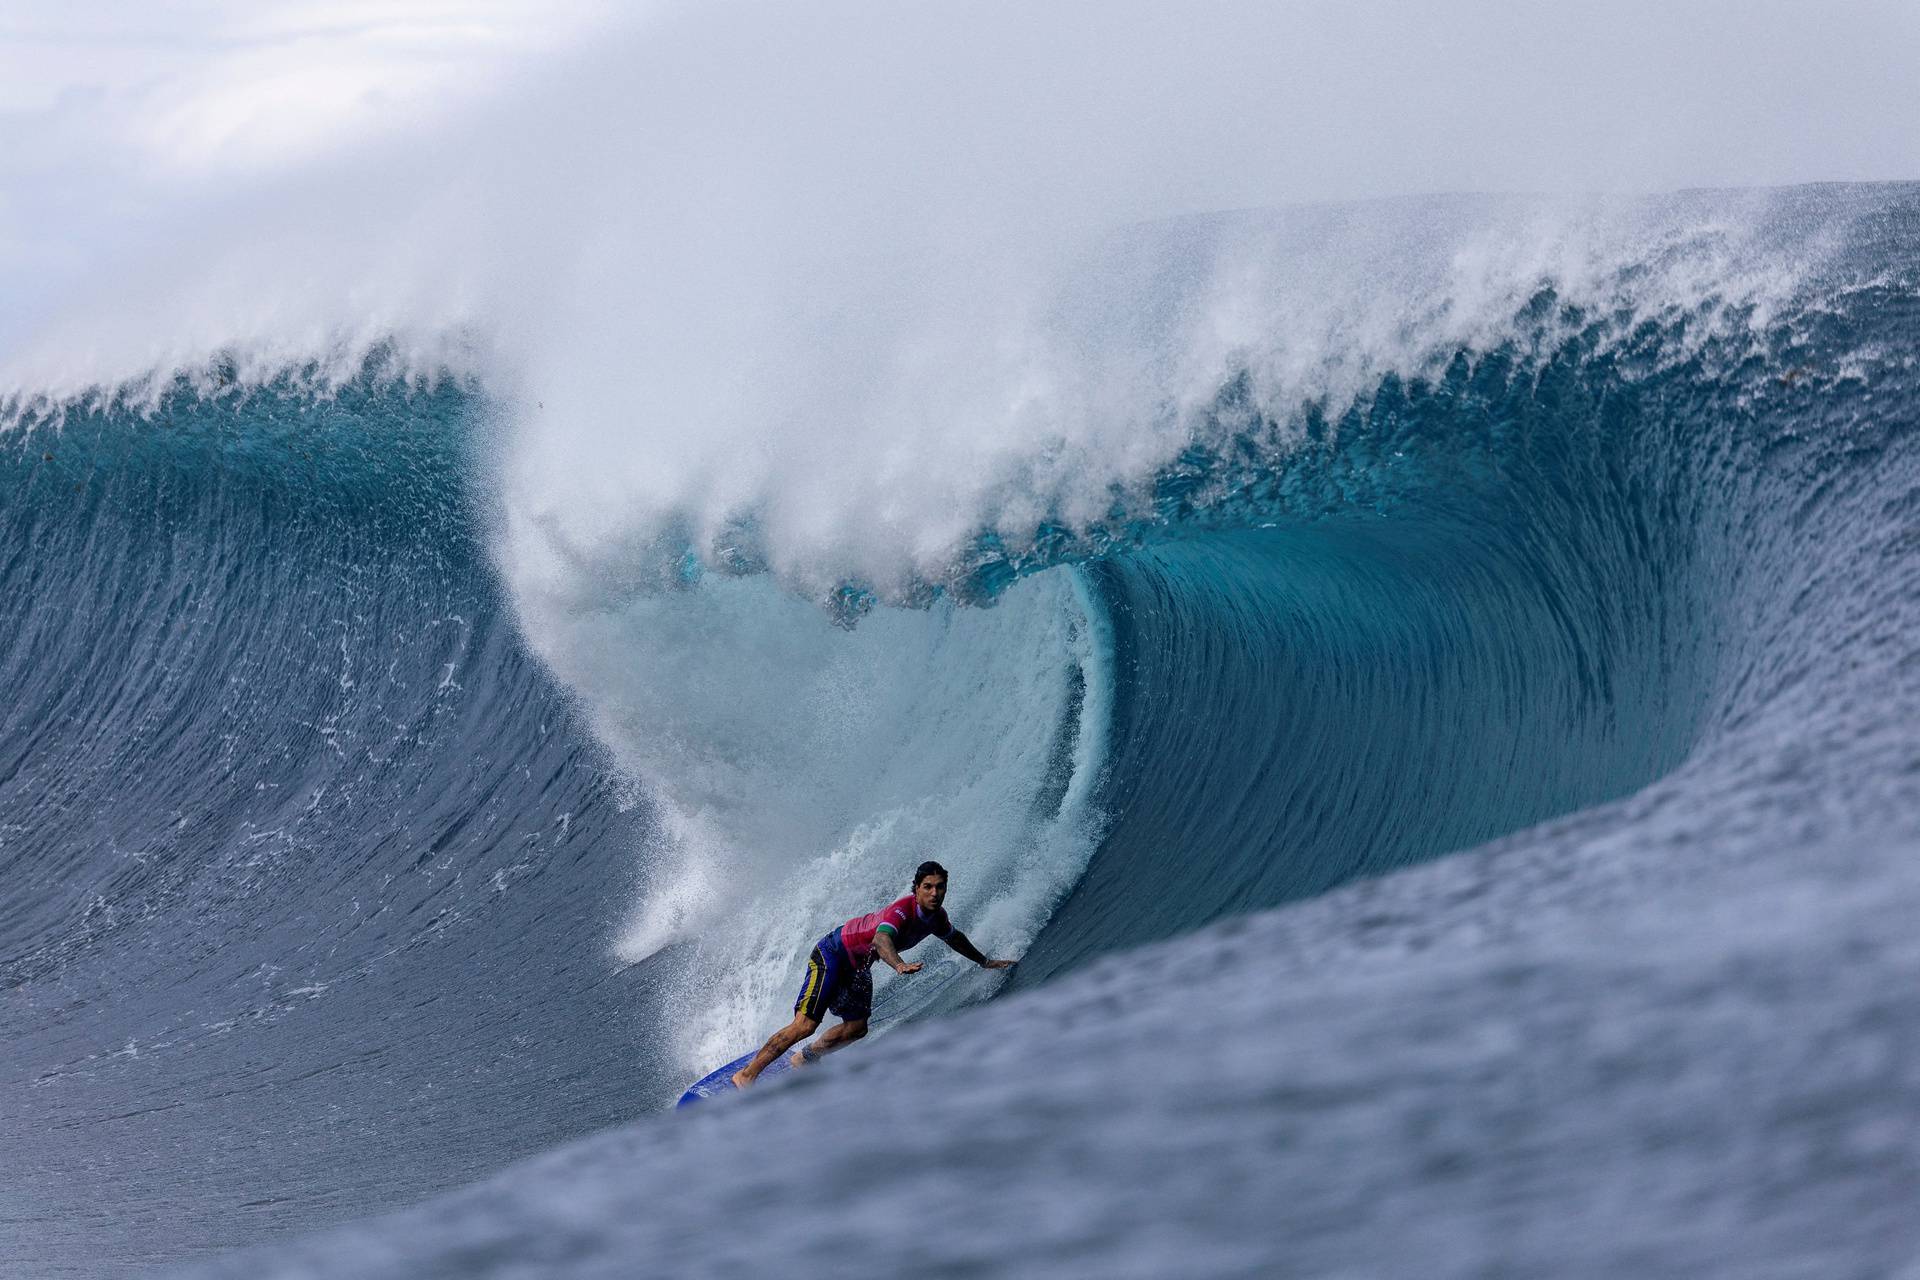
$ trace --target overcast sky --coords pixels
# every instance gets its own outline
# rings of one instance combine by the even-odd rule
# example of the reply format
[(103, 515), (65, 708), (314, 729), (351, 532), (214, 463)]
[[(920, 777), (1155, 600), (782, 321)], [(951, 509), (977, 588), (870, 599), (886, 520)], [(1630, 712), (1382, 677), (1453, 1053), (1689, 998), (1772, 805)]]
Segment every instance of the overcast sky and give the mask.
[[(1503, 2), (1298, 4), (1112, 3), (1036, 5), (1063, 20), (1011, 18), (1009, 5), (917, 5), (954, 15), (953, 32), (977, 32), (977, 55), (956, 60), (955, 73), (1025, 79), (1036, 60), (1053, 59), (1059, 94), (1112, 105), (1142, 69), (1164, 73), (1169, 94), (1212, 96), (1312, 156), (1346, 155), (1348, 179), (1317, 165), (1310, 188), (1483, 187), (1578, 181), (1600, 186), (1912, 176), (1920, 166), (1920, 6), (1906, 0), (1819, 4), (1721, 0), (1560, 4)], [(49, 141), (115, 149), (146, 178), (273, 165), (484, 97), (513, 68), (537, 65), (654, 6), (580, 0), (92, 0), (11, 0), (0, 12), (0, 115), (10, 149), (32, 153)], [(686, 7), (753, 20), (754, 6), (715, 0)], [(862, 26), (841, 14), (822, 23), (857, 44)], [(1051, 47), (1022, 46), (1023, 36), (1079, 34)], [(886, 58), (884, 29), (868, 52)]]
[(607, 12), (600, 0), (181, 0), (159, 4), (137, 0), (10, 0), (0, 11), (0, 114), (11, 118), (15, 142), (30, 129), (121, 149), (150, 176), (274, 164), (394, 124), (395, 117), (420, 118), (487, 94), (489, 81), (513, 64), (539, 60), (569, 46)]

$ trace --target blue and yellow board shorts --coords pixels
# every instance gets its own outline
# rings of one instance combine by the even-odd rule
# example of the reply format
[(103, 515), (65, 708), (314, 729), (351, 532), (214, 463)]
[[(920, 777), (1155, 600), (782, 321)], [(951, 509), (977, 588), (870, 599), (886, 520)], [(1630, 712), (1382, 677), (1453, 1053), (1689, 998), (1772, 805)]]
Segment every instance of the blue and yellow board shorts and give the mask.
[(818, 942), (810, 955), (803, 984), (794, 1006), (795, 1012), (820, 1022), (829, 1011), (848, 1021), (864, 1021), (870, 1016), (872, 1000), (872, 977), (870, 965), (855, 965), (847, 953), (836, 928)]

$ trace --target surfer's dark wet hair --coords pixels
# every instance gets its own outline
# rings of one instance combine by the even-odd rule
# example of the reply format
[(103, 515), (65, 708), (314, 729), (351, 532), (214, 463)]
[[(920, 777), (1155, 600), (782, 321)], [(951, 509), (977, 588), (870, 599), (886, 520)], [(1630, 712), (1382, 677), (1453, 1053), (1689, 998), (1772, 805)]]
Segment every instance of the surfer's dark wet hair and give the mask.
[(916, 870), (912, 882), (912, 886), (917, 888), (921, 881), (931, 875), (937, 875), (944, 880), (949, 878), (946, 869), (936, 861), (927, 861), (920, 864)]

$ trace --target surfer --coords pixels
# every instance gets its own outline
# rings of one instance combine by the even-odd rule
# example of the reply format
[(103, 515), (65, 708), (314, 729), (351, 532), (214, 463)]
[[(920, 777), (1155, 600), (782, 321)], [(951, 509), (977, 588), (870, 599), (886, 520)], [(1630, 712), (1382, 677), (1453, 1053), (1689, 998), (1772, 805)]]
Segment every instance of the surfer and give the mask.
[(801, 1044), (791, 1064), (798, 1068), (865, 1036), (872, 999), (871, 964), (876, 957), (904, 976), (921, 970), (922, 964), (904, 962), (899, 955), (930, 935), (942, 939), (952, 950), (986, 969), (1010, 968), (1015, 961), (986, 958), (949, 920), (942, 906), (947, 888), (947, 872), (938, 862), (922, 862), (913, 875), (913, 892), (880, 910), (850, 920), (826, 934), (812, 950), (792, 1022), (772, 1035), (759, 1052), (730, 1078), (736, 1088), (745, 1088), (782, 1053), (811, 1036), (829, 1010), (843, 1019), (810, 1045)]

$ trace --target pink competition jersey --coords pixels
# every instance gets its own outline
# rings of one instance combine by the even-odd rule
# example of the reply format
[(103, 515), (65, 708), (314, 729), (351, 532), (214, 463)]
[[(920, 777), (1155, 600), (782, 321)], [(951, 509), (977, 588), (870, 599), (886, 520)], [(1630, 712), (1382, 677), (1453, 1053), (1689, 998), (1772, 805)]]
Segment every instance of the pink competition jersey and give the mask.
[(928, 936), (945, 938), (952, 930), (944, 908), (922, 913), (912, 894), (899, 899), (882, 910), (849, 920), (839, 929), (842, 943), (854, 965), (864, 966), (872, 961), (874, 938), (881, 928), (888, 928), (895, 936), (896, 949), (904, 952)]

